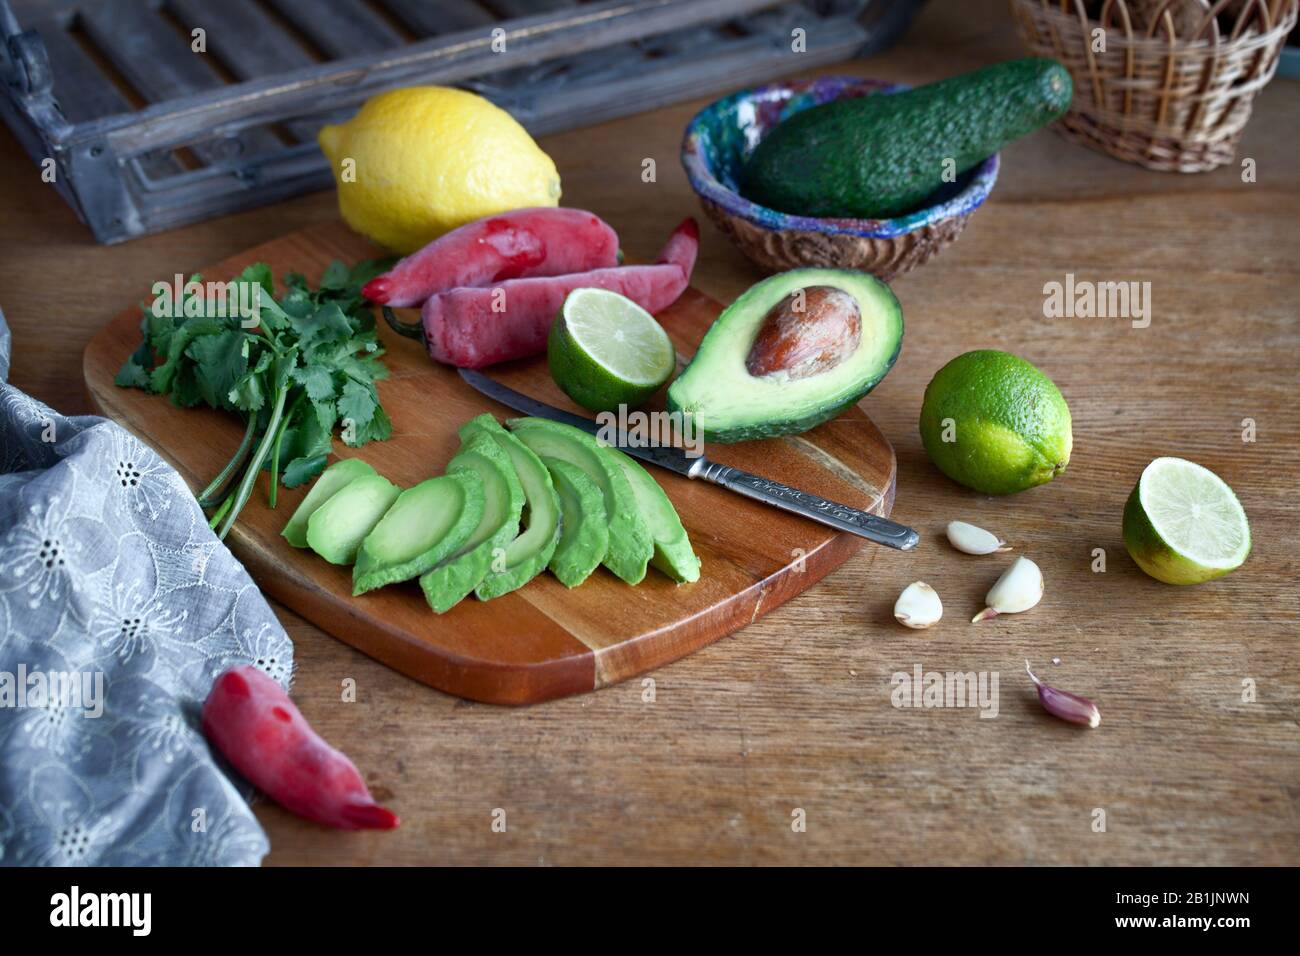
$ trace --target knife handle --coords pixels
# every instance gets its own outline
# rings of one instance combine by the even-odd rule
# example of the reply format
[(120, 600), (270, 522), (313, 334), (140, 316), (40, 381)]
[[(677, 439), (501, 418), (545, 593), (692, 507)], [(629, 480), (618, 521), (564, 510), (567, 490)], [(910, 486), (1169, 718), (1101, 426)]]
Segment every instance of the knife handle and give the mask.
[(865, 512), (733, 467), (699, 459), (700, 466), (692, 469), (691, 477), (698, 477), (750, 498), (898, 550), (912, 550), (920, 539), (915, 530), (871, 513)]

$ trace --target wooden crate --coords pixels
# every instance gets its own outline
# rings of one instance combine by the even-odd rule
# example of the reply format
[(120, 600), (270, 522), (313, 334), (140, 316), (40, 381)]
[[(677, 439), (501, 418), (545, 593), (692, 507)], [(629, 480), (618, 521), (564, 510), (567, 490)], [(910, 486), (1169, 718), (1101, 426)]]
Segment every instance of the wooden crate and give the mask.
[[(52, 160), (56, 187), (101, 242), (110, 243), (330, 186), (332, 176), (314, 138), (321, 124), (346, 118), (368, 97), (386, 89), (420, 83), (454, 84), (477, 91), (510, 111), (535, 134), (595, 122), (881, 49), (897, 38), (923, 0), (809, 0), (802, 4), (761, 0), (103, 0), (0, 0), (0, 80), (5, 81), (0, 111), (37, 163)], [(794, 29), (804, 29), (805, 52), (791, 50)], [(205, 49), (194, 50), (198, 29)]]

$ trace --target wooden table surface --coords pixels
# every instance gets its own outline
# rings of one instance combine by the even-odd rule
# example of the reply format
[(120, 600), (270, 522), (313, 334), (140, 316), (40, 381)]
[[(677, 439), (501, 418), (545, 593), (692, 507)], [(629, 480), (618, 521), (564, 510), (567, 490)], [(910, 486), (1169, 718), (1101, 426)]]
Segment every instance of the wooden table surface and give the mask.
[[(1236, 166), (1193, 177), (1147, 172), (1039, 132), (1005, 150), (998, 187), (953, 248), (894, 284), (908, 321), (903, 356), (864, 405), (898, 450), (897, 516), (925, 535), (910, 555), (869, 547), (805, 595), (723, 641), (653, 674), (653, 692), (640, 681), (523, 710), (461, 702), (393, 673), (283, 610), (280, 615), (297, 648), (296, 701), (309, 720), (362, 768), (375, 793), (402, 815), (402, 828), (382, 835), (326, 832), (263, 803), (257, 811), (272, 840), (271, 864), (448, 863), (1300, 864), (1300, 599), (1295, 588), (1300, 427), (1293, 405), (1300, 351), (1295, 305), (1300, 298), (1300, 85), (1278, 79), (1260, 95), (1238, 157), (1255, 159), (1258, 182), (1244, 183)], [(14, 334), (13, 383), (66, 412), (86, 411), (80, 354), (95, 328), (158, 281), (337, 213), (330, 192), (112, 247), (97, 247), (4, 129), (0, 147), (0, 301)], [(951, 483), (928, 463), (915, 427), (924, 386), (954, 354), (986, 346), (1013, 351), (1038, 365), (1060, 385), (1075, 418), (1070, 470), (1054, 483), (1007, 499), (986, 498)], [(1142, 575), (1123, 550), (1120, 527), (1122, 504), (1145, 463), (1168, 453), (1212, 467), (1238, 491), (1252, 523), (1255, 552), (1236, 575), (1197, 588), (1170, 588)], [(614, 224), (631, 254), (650, 256), (676, 220), (699, 211), (676, 158), (682, 127), (701, 101), (543, 139), (563, 175), (566, 203), (593, 209)], [(931, 3), (904, 41), (885, 55), (835, 69), (917, 84), (1021, 54), (1003, 3)], [(949, 548), (941, 528), (958, 517), (998, 531), (1043, 567), (1047, 594), (1034, 611), (973, 626), (967, 621), (1008, 559), (967, 557)], [(1043, 285), (1069, 274), (1095, 281), (1150, 281), (1153, 321), (1143, 330), (1122, 319), (1043, 318)], [(891, 703), (891, 674), (922, 670), (1000, 673), (997, 718), (969, 709), (896, 709)], [(695, 285), (727, 302), (760, 277), (718, 232), (706, 225)], [(1026, 657), (1048, 681), (1095, 698), (1105, 718), (1099, 730), (1084, 731), (1044, 716), (1022, 671)], [(906, 631), (890, 615), (897, 592), (919, 578), (940, 590), (948, 616), (929, 632)], [(658, 182), (641, 182), (642, 159), (657, 160)], [(357, 702), (341, 703), (341, 681), (356, 680)], [(1245, 418), (1255, 421), (1256, 441), (1242, 441)], [(1105, 550), (1105, 573), (1092, 571), (1096, 548)]]

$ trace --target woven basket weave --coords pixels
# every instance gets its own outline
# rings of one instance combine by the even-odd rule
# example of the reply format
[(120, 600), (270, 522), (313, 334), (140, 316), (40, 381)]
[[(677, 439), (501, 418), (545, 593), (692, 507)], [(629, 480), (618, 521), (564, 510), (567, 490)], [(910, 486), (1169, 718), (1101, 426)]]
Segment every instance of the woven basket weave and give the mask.
[[(1250, 117), (1253, 98), (1271, 79), (1287, 35), (1296, 24), (1300, 0), (1209, 0), (1208, 14), (1187, 0), (1107, 0), (1085, 4), (1084, 0), (1011, 0), (1011, 10), (1023, 41), (1034, 55), (1057, 58), (1071, 73), (1075, 88), (1073, 105), (1057, 126), (1063, 134), (1092, 148), (1157, 171), (1203, 172), (1233, 160), (1241, 133)], [(1094, 49), (1103, 38), (1105, 50)]]

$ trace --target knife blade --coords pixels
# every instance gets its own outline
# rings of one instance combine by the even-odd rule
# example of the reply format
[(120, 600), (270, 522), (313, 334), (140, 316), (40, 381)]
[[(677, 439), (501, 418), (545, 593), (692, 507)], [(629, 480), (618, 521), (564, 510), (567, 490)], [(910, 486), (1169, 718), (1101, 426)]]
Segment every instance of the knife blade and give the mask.
[(528, 415), (571, 425), (638, 459), (693, 479), (701, 479), (763, 503), (899, 550), (912, 550), (920, 539), (915, 530), (881, 517), (739, 469), (713, 462), (702, 456), (690, 457), (683, 449), (666, 445), (643, 446), (627, 440), (628, 435), (615, 431), (616, 441), (610, 441), (610, 429), (591, 419), (543, 403), (471, 369), (458, 369), (461, 378), (479, 392), (505, 406)]

